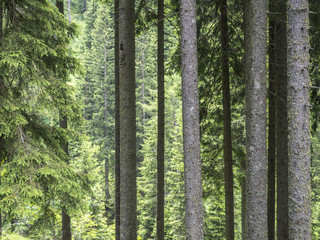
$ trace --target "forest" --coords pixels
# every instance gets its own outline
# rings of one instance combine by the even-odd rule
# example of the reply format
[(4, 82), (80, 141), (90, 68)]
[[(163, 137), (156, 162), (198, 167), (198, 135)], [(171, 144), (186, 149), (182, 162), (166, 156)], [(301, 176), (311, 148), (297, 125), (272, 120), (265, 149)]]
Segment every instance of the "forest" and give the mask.
[(0, 0), (0, 239), (7, 240), (96, 240), (100, 239), (131, 240), (235, 240), (320, 240), (320, 131), (317, 126), (320, 120), (320, 2), (316, 0), (123, 0)]

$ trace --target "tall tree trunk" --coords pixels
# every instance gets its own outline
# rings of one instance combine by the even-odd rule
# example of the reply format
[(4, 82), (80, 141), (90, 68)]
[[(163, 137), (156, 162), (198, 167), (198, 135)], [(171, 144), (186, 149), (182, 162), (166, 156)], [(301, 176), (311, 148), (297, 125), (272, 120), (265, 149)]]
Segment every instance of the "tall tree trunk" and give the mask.
[(114, 0), (114, 10), (115, 14), (114, 18), (115, 26), (115, 40), (114, 44), (115, 54), (115, 224), (116, 240), (120, 240), (120, 118), (119, 95), (119, 0)]
[[(63, 206), (62, 211), (62, 240), (71, 240), (71, 221), (70, 217), (67, 212), (65, 208)], [(66, 129), (67, 129), (67, 116), (64, 116), (60, 114), (60, 119), (59, 123), (61, 128)], [(64, 14), (64, 5), (63, 0), (59, 1), (57, 0), (56, 3), (56, 5), (60, 13)], [(68, 142), (64, 142), (66, 143), (63, 143), (63, 147), (66, 154), (67, 156), (68, 154)]]
[[(246, 159), (242, 157), (241, 162), (241, 172), (243, 173), (240, 184), (241, 184), (241, 230), (242, 230), (241, 234), (241, 238), (242, 240), (246, 240), (246, 173)], [(248, 16), (247, 12), (248, 12), (247, 8), (248, 4), (247, 5), (247, 0), (242, 0), (243, 14), (243, 21), (242, 28), (244, 33), (244, 37), (243, 48), (245, 48), (248, 40)], [(244, 59), (247, 59), (246, 55), (247, 55), (246, 51), (244, 51)], [(244, 78), (246, 79), (246, 72), (245, 70)]]
[(310, 122), (309, 99), (309, 37), (308, 0), (289, 0), (288, 3), (288, 87), (288, 127), (289, 141), (288, 145), (289, 163), (289, 169), (288, 173), (289, 179), (289, 239), (311, 239), (311, 225), (310, 174)]
[(164, 151), (165, 139), (164, 135), (165, 127), (165, 115), (164, 111), (165, 106), (164, 91), (165, 91), (164, 86), (164, 0), (159, 0), (158, 3), (158, 134), (157, 157), (157, 240), (164, 240), (164, 177)]
[(124, 240), (127, 239), (133, 240), (137, 238), (136, 203), (137, 199), (136, 190), (136, 123), (135, 88), (135, 5), (135, 1), (131, 0), (119, 0), (119, 47), (120, 51), (119, 62), (119, 86), (120, 108), (120, 193), (120, 238)]
[(202, 197), (201, 168), (200, 143), (199, 118), (198, 76), (197, 45), (196, 14), (196, 0), (181, 0), (180, 4), (181, 23), (181, 27), (182, 79), (183, 116), (184, 169), (185, 177), (186, 219), (186, 224), (187, 240), (200, 240), (204, 238), (203, 231)]
[(246, 5), (248, 26), (245, 46), (246, 54), (246, 112), (247, 116), (246, 123), (247, 145), (246, 186), (246, 240), (267, 239), (267, 163), (266, 140), (266, 97), (267, 93), (266, 84), (266, 24), (267, 18), (266, 16), (267, 4), (266, 0), (247, 0)]
[(286, 10), (286, 0), (280, 0), (276, 2), (275, 10), (281, 14), (277, 14), (275, 46), (276, 46), (276, 73), (275, 75), (277, 87), (277, 100), (276, 104), (277, 110), (277, 239), (288, 239), (288, 141), (287, 96), (287, 43)]
[(105, 157), (104, 155), (105, 160), (104, 164), (105, 168), (105, 172), (104, 176), (105, 180), (105, 216), (107, 220), (108, 225), (111, 221), (109, 202), (110, 197), (109, 186), (109, 165), (108, 152), (109, 148), (107, 140), (108, 136), (108, 129), (107, 125), (108, 121), (108, 92), (107, 71), (107, 43), (104, 47), (104, 82), (105, 86), (104, 97), (104, 139), (105, 141), (104, 148), (106, 152)]
[(275, 57), (276, 54), (275, 49), (275, 31), (276, 27), (275, 20), (275, 11), (277, 10), (275, 7), (275, 1), (269, 1), (269, 59), (269, 89), (268, 93), (269, 103), (269, 116), (268, 139), (268, 184), (267, 207), (268, 229), (268, 240), (275, 240), (275, 174), (276, 152), (276, 87), (275, 76), (276, 72)]
[(234, 240), (234, 210), (233, 187), (233, 171), (232, 148), (231, 123), (230, 94), (230, 90), (229, 63), (229, 44), (228, 27), (227, 0), (220, 0), (221, 22), (221, 43), (222, 47), (221, 51), (222, 55), (221, 59), (222, 73), (223, 97), (223, 111), (224, 133), (224, 162), (225, 168), (224, 172), (225, 182), (225, 200), (226, 222), (226, 240)]

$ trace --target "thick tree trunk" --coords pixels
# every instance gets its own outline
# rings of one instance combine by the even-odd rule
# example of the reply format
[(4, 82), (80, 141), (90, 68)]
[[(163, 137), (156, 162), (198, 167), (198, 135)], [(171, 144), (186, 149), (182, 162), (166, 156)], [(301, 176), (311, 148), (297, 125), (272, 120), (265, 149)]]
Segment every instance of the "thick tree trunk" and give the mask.
[(277, 87), (277, 100), (276, 104), (277, 108), (277, 239), (288, 239), (288, 142), (287, 97), (287, 38), (286, 34), (287, 30), (286, 23), (286, 0), (276, 1), (275, 10), (281, 14), (277, 14), (275, 46), (276, 46), (276, 72), (275, 76)]
[(227, 4), (227, 0), (220, 0), (221, 22), (221, 43), (222, 47), (221, 51), (222, 55), (221, 59), (222, 73), (223, 97), (223, 109), (224, 131), (224, 162), (225, 168), (224, 172), (225, 182), (225, 200), (226, 222), (226, 240), (234, 240), (234, 209), (233, 186), (233, 170), (232, 147), (231, 124), (230, 94), (230, 88), (229, 83), (230, 79), (229, 74), (229, 48), (228, 25)]
[(114, 18), (115, 26), (115, 43), (114, 41), (115, 49), (115, 105), (115, 224), (116, 240), (120, 240), (120, 122), (119, 87), (119, 0), (114, 0), (114, 10), (115, 14)]
[(133, 240), (137, 238), (136, 204), (137, 200), (136, 189), (136, 123), (135, 88), (135, 12), (135, 1), (131, 0), (120, 0), (119, 3), (119, 55), (119, 86), (120, 108), (120, 193), (120, 239), (128, 239)]
[(182, 87), (183, 109), (183, 128), (185, 183), (186, 213), (186, 224), (187, 240), (200, 240), (204, 238), (203, 231), (202, 197), (201, 168), (200, 143), (199, 118), (198, 76), (197, 47), (196, 13), (196, 0), (181, 0), (180, 10), (181, 18), (181, 37), (182, 69)]
[(288, 145), (289, 163), (289, 169), (288, 173), (289, 177), (289, 239), (311, 239), (311, 227), (310, 172), (310, 123), (309, 100), (309, 37), (308, 0), (289, 0), (288, 3), (288, 87), (288, 127), (289, 141)]
[(276, 84), (275, 79), (276, 69), (275, 58), (276, 54), (275, 49), (275, 31), (276, 27), (275, 20), (275, 11), (278, 9), (275, 9), (275, 1), (269, 1), (269, 59), (269, 92), (268, 90), (269, 104), (268, 108), (269, 110), (269, 116), (268, 139), (268, 184), (267, 207), (268, 229), (268, 240), (275, 240), (275, 175), (276, 153)]
[(266, 23), (267, 18), (266, 15), (267, 4), (266, 0), (247, 0), (246, 5), (248, 26), (250, 26), (247, 30), (247, 39), (245, 44), (246, 56), (246, 110), (247, 118), (246, 123), (247, 145), (246, 186), (246, 240), (267, 239), (267, 168), (266, 135), (266, 97), (267, 93), (266, 84)]
[(165, 127), (165, 115), (164, 110), (165, 106), (164, 93), (165, 89), (164, 88), (164, 0), (159, 0), (158, 3), (158, 134), (157, 157), (157, 240), (164, 240), (164, 178), (164, 151), (165, 139), (164, 135)]

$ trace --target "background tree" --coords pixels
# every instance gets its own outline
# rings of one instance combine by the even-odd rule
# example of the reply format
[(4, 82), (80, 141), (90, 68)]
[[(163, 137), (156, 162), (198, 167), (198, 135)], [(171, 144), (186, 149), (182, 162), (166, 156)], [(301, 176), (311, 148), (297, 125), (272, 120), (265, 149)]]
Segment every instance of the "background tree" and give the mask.
[(224, 0), (220, 2), (221, 20), (221, 44), (222, 48), (221, 52), (222, 54), (221, 58), (222, 72), (223, 98), (223, 112), (224, 134), (224, 162), (225, 168), (224, 172), (225, 180), (225, 188), (226, 222), (226, 239), (230, 240), (234, 239), (234, 214), (233, 191), (233, 170), (232, 147), (231, 124), (230, 95), (229, 72), (229, 51), (228, 22), (227, 1)]
[(275, 44), (276, 57), (275, 62), (275, 68), (276, 72), (275, 76), (276, 86), (276, 92), (277, 100), (276, 98), (277, 124), (277, 149), (276, 147), (277, 155), (277, 239), (288, 239), (288, 125), (287, 102), (287, 35), (286, 37), (287, 29), (286, 21), (287, 23), (286, 10), (287, 8), (286, 1), (275, 1), (276, 6), (275, 7), (276, 11), (282, 13), (276, 15)]
[(120, 124), (120, 209), (120, 239), (137, 239), (136, 205), (136, 128), (135, 89), (135, 31), (134, 24), (135, 14), (134, 1), (120, 0), (119, 3), (119, 64), (119, 90)]
[(165, 151), (164, 149), (165, 141), (164, 136), (165, 138), (165, 118), (164, 114), (165, 110), (164, 102), (165, 104), (164, 79), (164, 23), (164, 0), (159, 0), (158, 3), (158, 130), (157, 153), (157, 240), (164, 240), (164, 204), (165, 206), (164, 197), (164, 180), (165, 172), (164, 165), (165, 167), (164, 160)]

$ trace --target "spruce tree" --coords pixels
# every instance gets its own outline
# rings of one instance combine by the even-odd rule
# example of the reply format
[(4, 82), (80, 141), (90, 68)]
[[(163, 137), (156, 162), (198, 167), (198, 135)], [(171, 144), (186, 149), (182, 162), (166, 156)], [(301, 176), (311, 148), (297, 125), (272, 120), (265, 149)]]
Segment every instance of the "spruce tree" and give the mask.
[(288, 144), (289, 164), (288, 174), (289, 178), (289, 239), (311, 239), (311, 224), (310, 179), (310, 124), (309, 101), (309, 32), (308, 1), (304, 0), (295, 1), (288, 0), (288, 30), (287, 34), (288, 44), (288, 120), (288, 130), (289, 140)]
[(266, 96), (267, 92), (266, 87), (266, 19), (267, 2), (264, 0), (245, 0), (247, 18), (245, 44), (246, 56), (245, 54), (246, 68), (246, 124), (247, 146), (246, 181), (246, 239), (267, 239), (267, 174), (266, 131)]
[(120, 239), (131, 239), (133, 240), (137, 238), (136, 203), (136, 125), (135, 90), (135, 11), (134, 0), (120, 0), (119, 3), (119, 84), (120, 122)]
[(158, 131), (157, 154), (157, 240), (164, 240), (164, 204), (165, 206), (164, 197), (164, 180), (165, 173), (164, 168), (164, 157), (165, 149), (164, 151), (165, 139), (165, 118), (164, 114), (165, 110), (164, 101), (165, 103), (164, 82), (164, 20), (164, 0), (159, 0), (158, 3)]
[(180, 5), (181, 23), (181, 45), (182, 83), (183, 113), (184, 160), (185, 170), (186, 225), (186, 236), (187, 240), (196, 239), (202, 240), (204, 236), (203, 231), (202, 197), (201, 167), (200, 144), (199, 109), (198, 80), (197, 42), (196, 17), (196, 1), (192, 0), (182, 0)]

